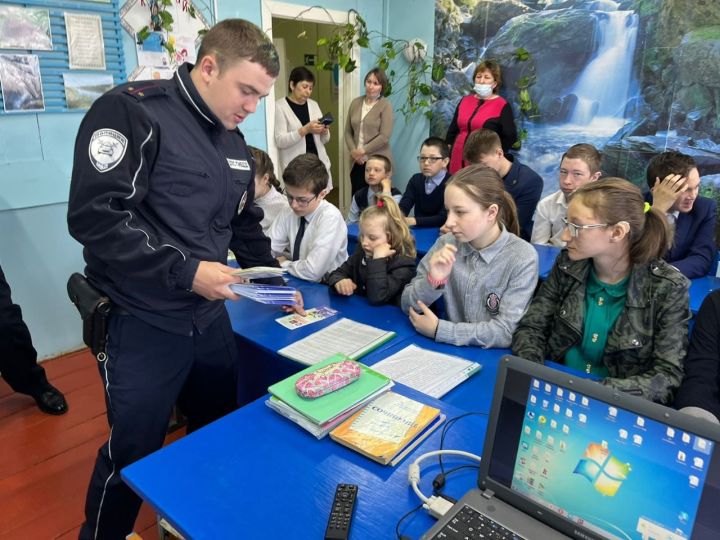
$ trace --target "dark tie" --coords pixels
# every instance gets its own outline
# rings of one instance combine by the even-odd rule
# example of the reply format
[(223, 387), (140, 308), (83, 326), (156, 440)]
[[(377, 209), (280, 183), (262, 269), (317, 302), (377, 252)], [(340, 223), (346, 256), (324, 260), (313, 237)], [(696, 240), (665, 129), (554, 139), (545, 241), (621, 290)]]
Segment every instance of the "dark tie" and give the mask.
[(299, 228), (295, 238), (292, 256), (292, 260), (295, 261), (299, 259), (300, 248), (302, 240), (304, 235), (307, 222), (304, 217), (300, 217)]

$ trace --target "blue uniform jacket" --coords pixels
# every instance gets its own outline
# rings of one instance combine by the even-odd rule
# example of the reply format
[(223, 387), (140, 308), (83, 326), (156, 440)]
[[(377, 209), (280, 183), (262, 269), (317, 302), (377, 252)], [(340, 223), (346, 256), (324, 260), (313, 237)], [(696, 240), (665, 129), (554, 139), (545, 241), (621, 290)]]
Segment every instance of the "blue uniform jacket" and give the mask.
[(695, 201), (692, 210), (687, 213), (680, 213), (676, 222), (674, 240), (673, 244), (665, 259), (690, 279), (701, 277), (708, 274), (716, 257), (717, 247), (715, 241), (715, 234), (717, 205), (713, 199), (698, 196)]
[(261, 229), (262, 210), (252, 203), (254, 195), (254, 165), (240, 130), (226, 129), (201, 98), (190, 77), (191, 66), (184, 64), (171, 80), (134, 82), (117, 87), (96, 100), (82, 121), (76, 141), (68, 210), (68, 224), (71, 235), (83, 245), (88, 279), (116, 303), (147, 323), (174, 333), (189, 335), (196, 329), (202, 332), (224, 309), (223, 301), (209, 301), (190, 291), (199, 261), (226, 262), (229, 245), (242, 265), (277, 265), (270, 252), (270, 244)]
[(543, 187), (543, 180), (534, 170), (518, 161), (511, 156), (509, 158), (512, 162), (511, 168), (503, 180), (506, 191), (511, 194), (516, 204), (521, 238), (527, 241), (530, 241), (533, 226), (533, 216), (542, 193)]

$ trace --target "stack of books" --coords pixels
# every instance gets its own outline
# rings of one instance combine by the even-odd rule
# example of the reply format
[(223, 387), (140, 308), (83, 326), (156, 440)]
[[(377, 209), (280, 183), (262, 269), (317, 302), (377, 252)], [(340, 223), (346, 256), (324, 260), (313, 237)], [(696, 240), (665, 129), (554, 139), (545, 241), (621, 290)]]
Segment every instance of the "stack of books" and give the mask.
[(230, 289), (236, 294), (264, 304), (283, 305), (294, 305), (296, 302), (295, 298), (296, 288), (285, 286), (276, 286), (251, 283), (253, 284), (231, 284)]
[(362, 364), (358, 364), (362, 373), (357, 380), (338, 390), (314, 399), (307, 399), (298, 395), (295, 386), (296, 381), (304, 375), (311, 373), (332, 363), (347, 360), (347, 356), (337, 354), (269, 387), (270, 397), (266, 402), (267, 406), (289, 419), (318, 438), (322, 438), (365, 405), (391, 388), (393, 384), (391, 379), (372, 370)]

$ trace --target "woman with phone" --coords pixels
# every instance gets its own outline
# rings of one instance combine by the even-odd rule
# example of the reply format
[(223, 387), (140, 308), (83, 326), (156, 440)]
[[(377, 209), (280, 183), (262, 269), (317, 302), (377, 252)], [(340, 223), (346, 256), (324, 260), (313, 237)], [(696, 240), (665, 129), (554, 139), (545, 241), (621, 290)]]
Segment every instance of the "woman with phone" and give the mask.
[(353, 161), (353, 166), (350, 173), (352, 194), (366, 186), (365, 179), (365, 164), (370, 155), (383, 155), (392, 163), (392, 156), (389, 142), (393, 128), (393, 115), (392, 106), (388, 100), (383, 97), (389, 83), (385, 72), (377, 66), (369, 71), (365, 77), (365, 95), (356, 98), (350, 103), (347, 119), (345, 133), (345, 142)]
[[(297, 156), (306, 153), (315, 154), (325, 166), (330, 176), (330, 161), (324, 145), (330, 141), (330, 134), (328, 126), (332, 121), (332, 117), (328, 115), (323, 116), (318, 103), (310, 98), (312, 94), (315, 79), (313, 73), (303, 66), (292, 69), (289, 78), (289, 96), (276, 101), (274, 138), (279, 151), (279, 175), (281, 175), (288, 163)], [(325, 192), (327, 193), (333, 188), (331, 175)]]

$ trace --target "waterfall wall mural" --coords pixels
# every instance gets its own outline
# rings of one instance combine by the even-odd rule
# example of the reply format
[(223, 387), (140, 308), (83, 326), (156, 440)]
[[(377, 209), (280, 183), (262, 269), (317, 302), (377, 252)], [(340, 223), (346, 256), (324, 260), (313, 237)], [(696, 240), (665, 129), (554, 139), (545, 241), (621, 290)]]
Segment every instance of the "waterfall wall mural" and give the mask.
[[(444, 137), (459, 99), (472, 90), (471, 73), (480, 59), (496, 59), (504, 69), (501, 93), (511, 102), (520, 128), (517, 81), (528, 74), (537, 77), (529, 92), (539, 109), (539, 116), (523, 125), (529, 134), (517, 154), (519, 159), (537, 171), (545, 180), (544, 195), (556, 191), (560, 156), (570, 145), (581, 142), (594, 144), (603, 154), (603, 174), (624, 177), (644, 187), (646, 162), (655, 154), (672, 148), (695, 157), (702, 179), (701, 194), (720, 200), (720, 1), (712, 0), (528, 0), (436, 0), (435, 41), (435, 60), (446, 67), (444, 78), (433, 85), (435, 98), (430, 134)], [(520, 46), (532, 55), (528, 62), (518, 62), (513, 55)]]

